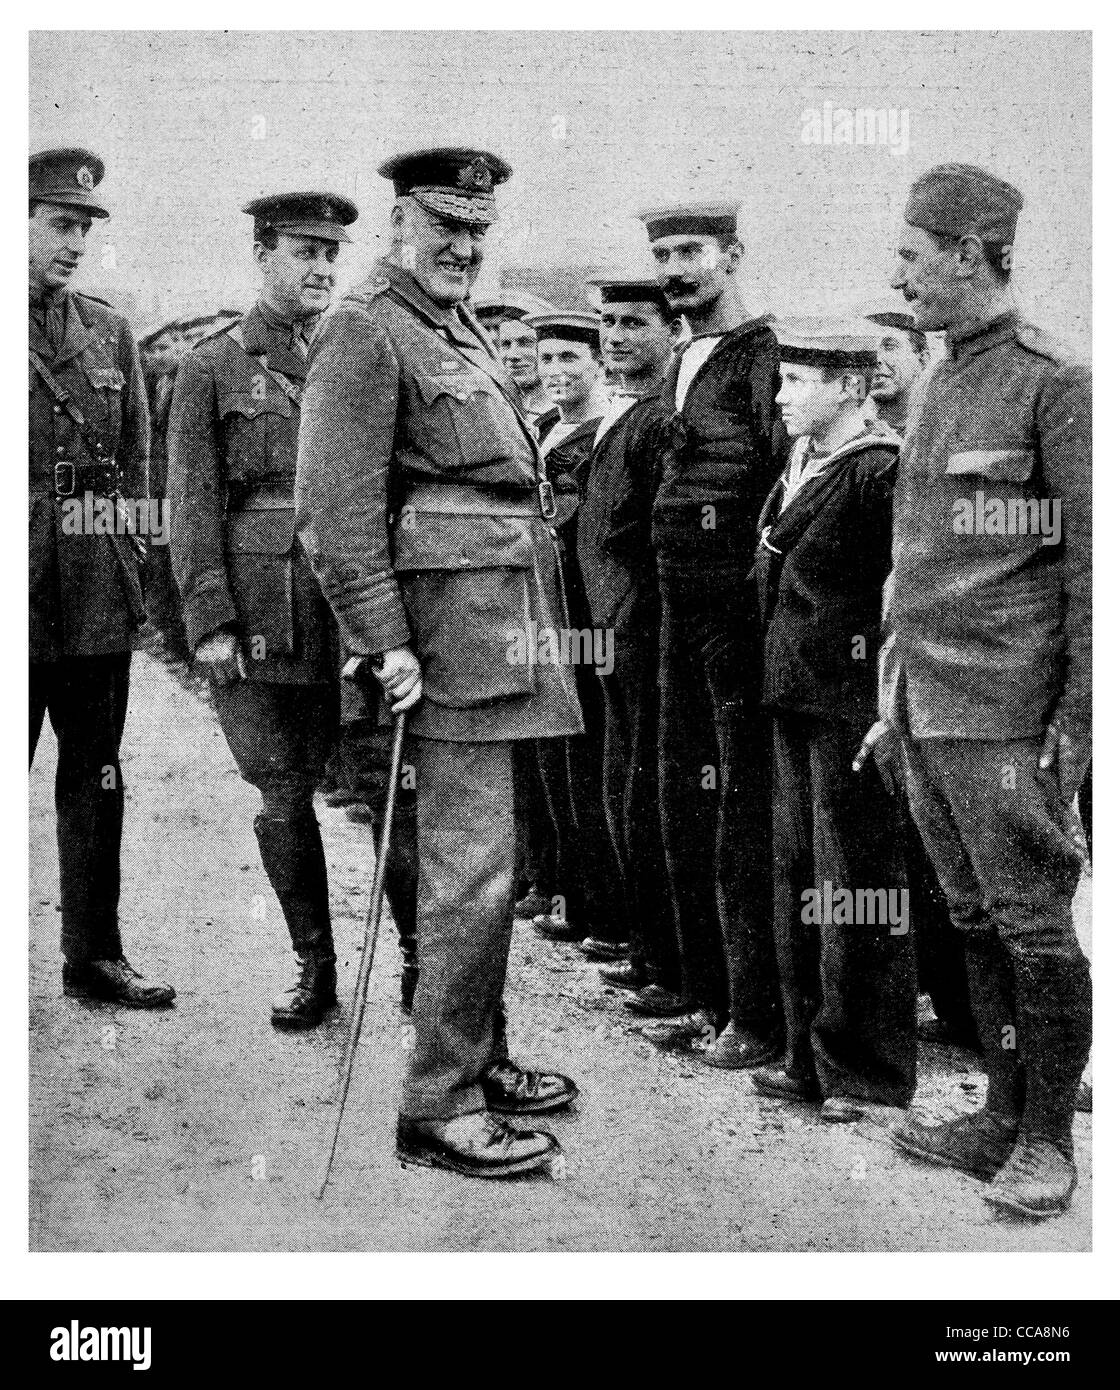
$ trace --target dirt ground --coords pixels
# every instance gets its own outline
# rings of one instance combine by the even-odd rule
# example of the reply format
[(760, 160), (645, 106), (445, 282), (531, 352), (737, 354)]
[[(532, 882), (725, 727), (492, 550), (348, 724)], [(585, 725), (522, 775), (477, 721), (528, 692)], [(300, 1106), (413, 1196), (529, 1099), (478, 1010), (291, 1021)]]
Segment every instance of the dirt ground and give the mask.
[[(31, 777), (30, 1248), (35, 1251), (414, 1251), (1083, 1250), (1090, 1248), (1091, 1118), (1075, 1120), (1080, 1187), (1067, 1216), (1035, 1226), (995, 1216), (966, 1176), (909, 1163), (889, 1147), (888, 1129), (899, 1113), (885, 1110), (852, 1127), (821, 1124), (812, 1109), (759, 1097), (745, 1074), (714, 1072), (687, 1055), (663, 1055), (633, 1032), (634, 1021), (574, 948), (546, 944), (519, 922), (512, 950), (508, 999), (514, 1056), (574, 1074), (583, 1093), (572, 1113), (548, 1118), (566, 1153), (567, 1177), (490, 1184), (398, 1165), (392, 1150), (403, 1035), (397, 1008), (399, 957), (391, 924), (383, 926), (358, 1060), (331, 1186), (321, 1203), (313, 1195), (358, 962), (372, 860), (369, 831), (320, 806), (332, 887), (343, 1003), (330, 1024), (308, 1034), (279, 1034), (268, 1023), (268, 1003), (291, 969), (284, 927), (260, 865), (252, 829), (257, 794), (239, 779), (210, 707), (196, 684), (145, 653), (137, 653), (123, 763), (127, 790), (123, 919), (126, 950), (142, 972), (173, 982), (179, 994), (173, 1011), (144, 1014), (61, 997), (57, 873), (51, 800), (55, 745), (45, 732)], [(931, 1118), (981, 1104), (984, 1084), (963, 1053), (925, 1050), (917, 1106)], [(1088, 926), (1088, 883), (1076, 908)]]

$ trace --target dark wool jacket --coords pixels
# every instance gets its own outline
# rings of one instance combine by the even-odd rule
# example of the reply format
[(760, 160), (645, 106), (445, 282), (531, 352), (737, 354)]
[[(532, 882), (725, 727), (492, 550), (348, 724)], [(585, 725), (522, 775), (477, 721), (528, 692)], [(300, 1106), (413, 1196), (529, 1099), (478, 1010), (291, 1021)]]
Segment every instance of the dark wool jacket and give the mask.
[(788, 443), (775, 400), (780, 387), (778, 342), (766, 316), (746, 322), (725, 335), (693, 379), (681, 412), (676, 411), (675, 395), (684, 347), (678, 349), (669, 365), (661, 397), (670, 418), (660, 484), (653, 511), (653, 538), (662, 570), (709, 570), (712, 566), (749, 571), (754, 555), (756, 519), (786, 457)]
[(658, 483), (659, 458), (667, 416), (657, 391), (638, 400), (607, 431), (591, 456), (585, 496), (578, 517), (578, 551), (580, 567), (594, 625), (619, 628), (656, 620), (658, 604), (656, 559), (652, 542), (652, 506)]
[(172, 563), (183, 602), (184, 621), (192, 650), (219, 628), (233, 625), (242, 641), (249, 679), (304, 685), (333, 679), (337, 671), (337, 646), (333, 621), (295, 531), (294, 489), (301, 408), (272, 375), (279, 374), (297, 396), (307, 375), (304, 361), (289, 348), (290, 331), (271, 327), (257, 305), (239, 322), (244, 351), (226, 329), (199, 343), (180, 365), (175, 382), (168, 431), (168, 490), (172, 519)]
[[(87, 534), (63, 528), (64, 504), (55, 497), (56, 464), (97, 464), (85, 437), (34, 370), (30, 370), (29, 425), (29, 647), (32, 662), (51, 661), (74, 655), (98, 655), (128, 651), (143, 618), (136, 550), (130, 537)], [(120, 496), (132, 500), (147, 499), (149, 430), (147, 403), (138, 353), (127, 321), (98, 299), (63, 290), (64, 334), (57, 351), (53, 353), (42, 328), (32, 319), (29, 344), (81, 413), (91, 437), (97, 437), (106, 458), (115, 460), (120, 476)], [(64, 492), (74, 481), (63, 476)]]
[(779, 512), (784, 489), (779, 481), (768, 499), (759, 522), (760, 539), (756, 565), (765, 633), (763, 703), (772, 710), (808, 714), (867, 726), (876, 716), (882, 589), (890, 568), (892, 501), (900, 441), (877, 434), (865, 434), (841, 447), (823, 472), (803, 485), (784, 512)]

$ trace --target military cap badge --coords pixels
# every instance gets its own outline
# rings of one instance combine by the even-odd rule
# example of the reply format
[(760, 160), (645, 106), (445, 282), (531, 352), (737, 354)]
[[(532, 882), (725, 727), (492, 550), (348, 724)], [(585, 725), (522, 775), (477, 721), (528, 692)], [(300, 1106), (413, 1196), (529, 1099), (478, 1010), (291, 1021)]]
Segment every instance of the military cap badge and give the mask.
[(471, 163), (460, 170), (457, 177), (459, 186), (465, 189), (485, 193), (491, 193), (493, 186), (493, 178), (488, 164), (485, 158), (480, 155), (474, 159)]
[(76, 182), (87, 192), (92, 192), (95, 186), (95, 181), (92, 173), (88, 166), (83, 164), (76, 171)]

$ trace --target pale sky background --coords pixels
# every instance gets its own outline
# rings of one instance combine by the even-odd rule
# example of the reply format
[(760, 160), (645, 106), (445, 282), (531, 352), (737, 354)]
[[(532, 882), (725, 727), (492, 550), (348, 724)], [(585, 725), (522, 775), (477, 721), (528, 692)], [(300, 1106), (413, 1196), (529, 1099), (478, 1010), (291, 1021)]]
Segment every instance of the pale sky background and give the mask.
[[(102, 155), (109, 169), (101, 190), (114, 218), (95, 227), (79, 283), (133, 298), (140, 330), (173, 315), (246, 305), (253, 297), (250, 221), (238, 209), (257, 194), (306, 187), (346, 193), (362, 210), (339, 280), (360, 279), (382, 249), (392, 190), (375, 169), (390, 152), (436, 144), (477, 144), (509, 159), (515, 175), (499, 192), (503, 220), (491, 231), (481, 289), (495, 282), (503, 265), (592, 264), (649, 271), (644, 232), (631, 215), (643, 205), (700, 197), (742, 198), (743, 288), (750, 309), (803, 314), (892, 297), (887, 285), (894, 233), (911, 179), (932, 164), (946, 159), (980, 164), (1018, 184), (1027, 199), (1017, 240), (1016, 278), (1023, 307), (1036, 320), (1087, 349), (1090, 323), (1091, 41), (1086, 33), (822, 32), (288, 32), (37, 32), (30, 38), (31, 148), (82, 143)], [(874, 107), (906, 117), (909, 146), (805, 144), (803, 112)], [(106, 242), (116, 264), (104, 267)]]

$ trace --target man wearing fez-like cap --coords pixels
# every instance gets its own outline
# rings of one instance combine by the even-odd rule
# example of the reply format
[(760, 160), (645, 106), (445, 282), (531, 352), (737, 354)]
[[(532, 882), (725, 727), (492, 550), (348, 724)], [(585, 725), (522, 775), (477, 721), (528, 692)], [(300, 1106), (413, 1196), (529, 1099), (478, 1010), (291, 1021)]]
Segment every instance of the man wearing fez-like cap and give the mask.
[(680, 968), (658, 803), (658, 644), (660, 606), (650, 522), (666, 415), (660, 400), (662, 378), (672, 351), (674, 316), (656, 279), (617, 275), (591, 280), (598, 299), (599, 334), (605, 365), (615, 373), (620, 386), (597, 430), (577, 525), (578, 558), (591, 622), (598, 629), (614, 633), (613, 670), (601, 673), (606, 719), (602, 782), (617, 878), (622, 887), (629, 930), (628, 959), (600, 971), (608, 982), (628, 989), (627, 1007), (647, 1015), (679, 1010)]
[(471, 304), (479, 320), (488, 333), (500, 359), (517, 387), (522, 409), (531, 420), (536, 420), (552, 408), (552, 402), (541, 384), (537, 360), (536, 332), (525, 322), (527, 315), (553, 312), (554, 306), (530, 293), (514, 290), (505, 290), (492, 296), (472, 298)]
[(395, 156), (379, 168), (393, 182), (392, 249), (322, 327), (313, 347), (301, 429), (297, 489), (298, 529), (350, 651), (359, 656), (393, 714), (409, 714), (408, 762), (415, 771), (419, 876), (417, 914), (418, 983), (413, 1004), (414, 1046), (408, 1057), (396, 1139), (399, 1158), (472, 1176), (501, 1178), (550, 1165), (559, 1147), (547, 1131), (514, 1128), (500, 1117), (538, 1115), (570, 1104), (577, 1088), (563, 1075), (520, 1069), (507, 1056), (502, 998), (513, 920), (516, 854), (515, 759), (531, 753), (532, 740), (577, 734), (582, 727), (571, 672), (559, 665), (509, 660), (512, 634), (560, 629), (564, 622), (557, 564), (548, 524), (556, 510), (535, 438), (516, 403), (516, 391), (466, 301), (482, 263), (484, 238), (495, 216), (495, 190), (512, 172), (504, 160), (482, 150), (448, 148)]
[(984, 1109), (934, 1127), (910, 1124), (895, 1137), (904, 1152), (991, 1180), (984, 1196), (999, 1208), (1034, 1219), (1066, 1210), (1076, 1184), (1071, 1117), (1091, 1038), (1090, 968), (1073, 931), (1071, 904), (1081, 870), (1075, 801), (1091, 750), (1090, 373), (1048, 336), (1019, 317), (1010, 283), (1011, 253), (1022, 197), (1012, 185), (973, 166), (947, 164), (922, 174), (910, 191), (891, 285), (909, 302), (918, 331), (945, 331), (947, 355), (928, 376), (902, 450), (894, 513), (894, 568), (888, 584), (880, 716), (860, 755), (901, 742), (911, 806), (965, 942), (971, 999), (989, 1080)]
[(774, 718), (774, 922), (786, 1028), (785, 1060), (753, 1072), (755, 1087), (788, 1100), (819, 1102), (823, 1120), (849, 1122), (861, 1119), (865, 1101), (904, 1107), (913, 1095), (916, 1077), (916, 980), (902, 861), (899, 806), (877, 774), (854, 777), (850, 763), (876, 705), (878, 638), (882, 586), (890, 566), (891, 509), (899, 443), (868, 426), (863, 414), (866, 390), (877, 360), (877, 334), (864, 320), (821, 317), (779, 323), (782, 385), (777, 401), (794, 445), (787, 465), (762, 511), (756, 571), (764, 629), (764, 704)]
[[(31, 755), (47, 714), (57, 739), (56, 797), (64, 993), (139, 1007), (165, 1006), (175, 998), (172, 987), (144, 980), (124, 958), (118, 918), (124, 792), (119, 756), (128, 700), (131, 646), (145, 615), (139, 579), (140, 541), (133, 529), (99, 525), (106, 510), (119, 522), (126, 514), (117, 502), (140, 502), (148, 497), (148, 414), (141, 364), (129, 323), (102, 301), (71, 289), (93, 220), (110, 216), (97, 191), (105, 172), (102, 160), (83, 148), (45, 150), (29, 159), (29, 501), (29, 682)], [(80, 520), (96, 506), (98, 524), (92, 532)]]
[(586, 492), (588, 468), (597, 428), (608, 405), (603, 387), (597, 316), (589, 312), (555, 312), (529, 315), (524, 322), (536, 332), (540, 378), (556, 409), (535, 422), (547, 473), (556, 495), (557, 515), (554, 521), (570, 630), (588, 634), (592, 649), (574, 664), (574, 674), (585, 726), (583, 733), (565, 741), (541, 740), (536, 750), (556, 837), (555, 887), (565, 906), (533, 917), (534, 929), (550, 940), (580, 940), (593, 958), (615, 957), (625, 949), (627, 930), (624, 899), (620, 896), (602, 797), (604, 717), (601, 671), (609, 662), (606, 631), (593, 632), (576, 549), (577, 514)]
[(662, 394), (671, 418), (660, 484), (653, 510), (653, 536), (662, 593), (661, 664), (661, 791), (665, 841), (681, 950), (684, 1012), (678, 1019), (648, 1028), (647, 1036), (660, 1045), (690, 1044), (720, 1034), (700, 1055), (714, 1066), (738, 1068), (762, 1065), (780, 1052), (782, 1027), (772, 929), (770, 827), (770, 727), (761, 707), (761, 637), (758, 612), (748, 577), (753, 563), (755, 521), (780, 468), (786, 442), (775, 400), (779, 384), (777, 342), (766, 316), (747, 312), (735, 277), (745, 252), (737, 233), (737, 203), (708, 203), (642, 212), (658, 277), (673, 312), (685, 317), (692, 336), (674, 352)]
[(182, 598), (187, 639), (196, 663), (209, 676), (215, 710), (241, 776), (261, 793), (262, 806), (253, 823), (263, 866), (276, 894), (298, 962), (296, 980), (272, 1003), (271, 1022), (278, 1028), (312, 1028), (335, 1002), (335, 964), (325, 858), (312, 800), (334, 741), (338, 715), (337, 652), (333, 620), (293, 528), (296, 451), (309, 341), (332, 296), (339, 252), (358, 213), (351, 201), (333, 193), (301, 192), (256, 198), (241, 210), (252, 218), (253, 254), (260, 277), (259, 299), (244, 317), (205, 336), (185, 358), (176, 376), (168, 432), (173, 567)]

